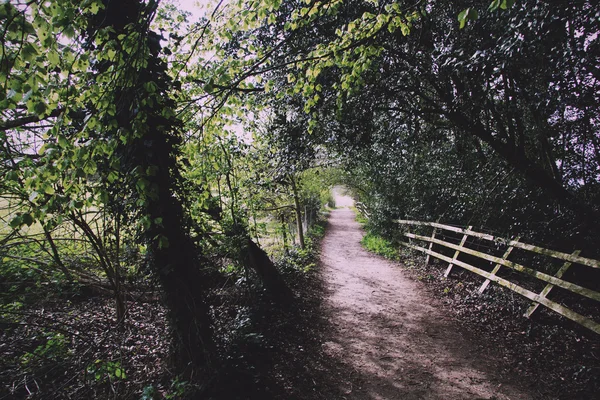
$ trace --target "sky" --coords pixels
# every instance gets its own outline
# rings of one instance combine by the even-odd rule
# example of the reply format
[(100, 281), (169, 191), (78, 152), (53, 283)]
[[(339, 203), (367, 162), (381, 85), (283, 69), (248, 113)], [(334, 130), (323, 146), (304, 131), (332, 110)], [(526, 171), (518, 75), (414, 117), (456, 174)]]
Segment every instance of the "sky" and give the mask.
[(205, 14), (207, 8), (212, 1), (208, 0), (171, 0), (172, 3), (179, 6), (179, 8), (192, 13), (192, 22), (193, 22)]
[[(175, 4), (180, 9), (191, 12), (193, 16), (189, 18), (189, 22), (193, 23), (206, 14), (211, 14), (216, 4), (219, 4), (219, 0), (163, 0)], [(245, 142), (249, 143), (253, 141), (251, 134), (249, 132), (245, 132), (241, 124), (229, 124), (224, 128), (233, 133)], [(223, 0), (222, 3), (226, 4), (229, 0)]]

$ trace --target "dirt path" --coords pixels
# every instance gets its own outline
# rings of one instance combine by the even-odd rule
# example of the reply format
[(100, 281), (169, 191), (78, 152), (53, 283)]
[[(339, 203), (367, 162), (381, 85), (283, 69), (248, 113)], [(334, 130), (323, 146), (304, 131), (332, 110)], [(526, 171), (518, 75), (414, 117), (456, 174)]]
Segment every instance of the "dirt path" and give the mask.
[[(326, 354), (343, 360), (356, 372), (355, 377), (348, 377), (342, 385), (347, 399), (532, 399), (529, 395), (510, 384), (510, 377), (502, 376), (494, 367), (497, 362), (477, 341), (466, 337), (457, 323), (445, 312), (440, 302), (424, 291), (420, 283), (406, 277), (401, 268), (386, 260), (363, 250), (359, 242), (363, 234), (350, 209), (335, 209), (331, 214), (328, 231), (323, 241), (321, 254), (325, 281), (329, 291), (326, 301), (326, 309), (337, 331), (323, 346)], [(338, 193), (338, 204), (349, 205), (349, 198), (340, 198)]]

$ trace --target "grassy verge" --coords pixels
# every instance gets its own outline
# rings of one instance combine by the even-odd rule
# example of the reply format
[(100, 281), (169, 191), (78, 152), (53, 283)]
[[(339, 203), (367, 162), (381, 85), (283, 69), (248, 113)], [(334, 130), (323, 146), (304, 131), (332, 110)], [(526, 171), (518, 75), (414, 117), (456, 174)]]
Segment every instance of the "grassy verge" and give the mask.
[(361, 213), (356, 207), (352, 207), (351, 209), (353, 210), (356, 215), (356, 220), (363, 228), (367, 225), (368, 221), (368, 218)]
[(399, 260), (399, 251), (391, 242), (386, 239), (368, 231), (361, 241), (362, 246), (369, 251), (382, 256), (389, 259), (395, 260)]

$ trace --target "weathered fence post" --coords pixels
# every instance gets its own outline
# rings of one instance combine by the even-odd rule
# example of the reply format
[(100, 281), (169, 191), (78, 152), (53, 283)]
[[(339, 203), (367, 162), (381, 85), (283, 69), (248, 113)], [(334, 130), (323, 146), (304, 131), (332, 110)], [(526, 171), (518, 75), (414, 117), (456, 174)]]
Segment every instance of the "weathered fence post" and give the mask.
[[(449, 265), (444, 274), (444, 277), (448, 277), (450, 274), (455, 261), (456, 261), (461, 251), (457, 249), (455, 253), (451, 263)], [(469, 235), (466, 232), (461, 240), (459, 247), (463, 247)], [(466, 231), (470, 231), (472, 228), (472, 226), (469, 226)]]
[[(559, 279), (563, 276), (572, 264), (570, 261), (566, 261), (560, 269), (556, 272), (555, 277)], [(539, 302), (534, 302), (529, 308), (523, 316), (529, 319), (539, 306)], [(555, 285), (548, 283), (539, 295), (539, 296), (545, 299)], [(571, 255), (577, 256), (580, 254), (581, 250), (575, 250)]]
[[(478, 291), (481, 295), (482, 294), (490, 283), (490, 279), (486, 279), (479, 289)], [(503, 260), (507, 260), (515, 245), (511, 245), (505, 252), (502, 258)], [(491, 273), (492, 275), (496, 275), (499, 270), (502, 264), (498, 263), (497, 263)], [(520, 238), (521, 237), (517, 237), (513, 242), (518, 242)]]
[[(432, 240), (434, 239), (437, 232), (437, 228), (435, 226), (434, 228), (431, 237)], [(428, 265), (430, 258), (430, 254), (427, 254), (427, 256), (425, 262), (425, 266), (429, 266)], [(428, 250), (431, 251), (433, 246), (433, 241), (432, 241), (429, 244)]]

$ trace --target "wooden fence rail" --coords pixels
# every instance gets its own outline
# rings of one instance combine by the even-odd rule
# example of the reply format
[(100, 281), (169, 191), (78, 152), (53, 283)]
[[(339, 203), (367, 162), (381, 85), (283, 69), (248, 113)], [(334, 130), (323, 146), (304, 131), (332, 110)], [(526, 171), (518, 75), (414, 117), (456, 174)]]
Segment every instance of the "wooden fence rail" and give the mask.
[[(462, 228), (442, 224), (435, 222), (426, 222), (407, 220), (397, 220), (399, 224), (406, 226), (425, 226), (433, 228), (433, 233), (429, 236), (421, 235), (407, 231), (403, 235), (409, 239), (409, 243), (403, 241), (402, 245), (427, 254), (427, 263), (430, 257), (434, 257), (449, 263), (444, 276), (450, 275), (454, 266), (461, 267), (487, 279), (478, 290), (483, 293), (490, 282), (494, 282), (515, 292), (533, 301), (532, 305), (523, 316), (529, 318), (541, 304), (542, 305), (575, 322), (595, 332), (600, 335), (600, 323), (597, 322), (547, 298), (552, 288), (556, 286), (577, 294), (600, 302), (600, 293), (562, 279), (565, 272), (574, 264), (578, 264), (593, 268), (600, 268), (600, 261), (579, 256), (581, 250), (577, 250), (570, 254), (544, 248), (521, 242), (520, 238), (512, 239), (506, 239), (483, 233), (473, 231), (472, 227)], [(515, 249), (522, 249), (530, 252), (564, 261), (563, 265), (554, 276), (542, 272), (509, 260), (511, 253)], [(503, 266), (517, 272), (525, 274), (547, 283), (544, 289), (538, 294), (496, 275)], [(508, 247), (501, 258), (467, 247), (467, 241), (471, 237), (504, 245)], [(489, 272), (460, 260), (459, 257), (461, 253), (467, 254), (490, 262), (495, 264), (491, 272)], [(463, 235), (458, 245), (438, 238), (445, 231), (456, 233)], [(453, 257), (446, 256), (432, 249), (435, 244), (455, 251)], [(429, 243), (427, 247), (414, 244), (413, 240)]]
[(370, 218), (370, 214), (368, 210), (364, 204), (360, 202), (355, 202), (355, 206), (357, 210), (367, 218)]

